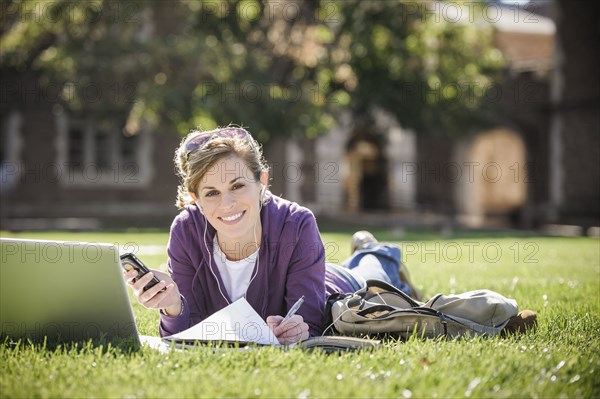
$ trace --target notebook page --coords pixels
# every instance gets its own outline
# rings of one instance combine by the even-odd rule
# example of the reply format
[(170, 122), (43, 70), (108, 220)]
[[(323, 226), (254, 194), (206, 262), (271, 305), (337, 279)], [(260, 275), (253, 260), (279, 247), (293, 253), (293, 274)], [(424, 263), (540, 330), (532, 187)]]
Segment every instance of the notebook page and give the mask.
[(243, 297), (228, 306), (215, 313), (201, 322), (179, 333), (166, 337), (166, 339), (183, 340), (219, 341), (250, 342), (265, 345), (280, 345), (278, 340), (266, 323), (247, 301)]

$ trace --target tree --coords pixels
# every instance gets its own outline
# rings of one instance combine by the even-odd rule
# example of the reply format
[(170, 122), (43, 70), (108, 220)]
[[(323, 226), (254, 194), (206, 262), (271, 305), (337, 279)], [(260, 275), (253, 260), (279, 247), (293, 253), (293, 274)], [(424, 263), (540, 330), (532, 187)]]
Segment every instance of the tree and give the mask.
[(368, 124), (374, 108), (381, 108), (395, 115), (402, 124), (422, 132), (458, 134), (471, 124), (480, 122), (488, 116), (485, 89), (496, 80), (503, 58), (492, 46), (489, 29), (470, 23), (454, 23), (429, 12), (437, 3), (418, 3), (401, 0), (385, 1), (346, 1), (259, 2), (254, 0), (172, 1), (166, 2), (146, 1), (116, 2), (111, 0), (80, 2), (58, 0), (52, 2), (22, 1), (2, 2), (0, 70), (4, 76), (19, 77), (29, 74), (44, 88), (55, 88), (60, 94), (55, 100), (70, 112), (93, 113), (99, 118), (109, 118), (119, 112), (124, 112), (125, 133), (134, 134), (144, 120), (158, 126), (174, 126), (183, 134), (196, 127), (208, 128), (233, 122), (249, 126), (263, 141), (274, 135), (296, 135), (313, 137), (333, 127), (339, 110), (350, 110), (359, 124)]
[[(456, 8), (451, 15), (445, 3), (404, 1), (389, 2), (385, 1), (365, 2), (353, 0), (340, 3), (341, 23), (336, 30), (335, 50), (331, 52), (330, 64), (334, 72), (332, 78), (333, 84), (339, 91), (338, 98), (342, 98), (363, 124), (371, 123), (372, 110), (376, 107), (388, 111), (398, 119), (403, 126), (413, 128), (420, 133), (432, 133), (452, 136), (467, 132), (468, 127), (488, 121), (495, 106), (494, 96), (503, 63), (502, 53), (493, 47), (491, 27), (474, 18), (479, 9), (475, 3), (467, 3), (470, 7)], [(465, 19), (461, 23), (458, 19), (459, 12)]]

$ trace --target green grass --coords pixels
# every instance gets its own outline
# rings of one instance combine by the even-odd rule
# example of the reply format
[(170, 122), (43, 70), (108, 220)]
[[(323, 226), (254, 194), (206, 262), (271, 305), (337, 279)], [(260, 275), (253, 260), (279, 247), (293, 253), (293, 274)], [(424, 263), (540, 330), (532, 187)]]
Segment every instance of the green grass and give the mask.
[[(538, 311), (539, 329), (520, 337), (455, 341), (411, 339), (407, 342), (389, 342), (373, 352), (334, 354), (265, 348), (243, 351), (199, 349), (161, 354), (149, 348), (132, 353), (113, 347), (94, 347), (89, 345), (51, 350), (25, 344), (16, 347), (0, 345), (0, 397), (51, 397), (437, 397), (600, 397), (600, 240), (590, 238), (559, 238), (530, 236), (480, 235), (441, 239), (430, 236), (408, 235), (400, 244), (414, 281), (428, 294), (458, 292), (486, 287), (518, 300), (521, 309), (528, 308)], [(139, 256), (150, 265), (164, 269), (166, 258), (164, 251), (168, 237), (166, 232), (131, 231), (103, 233), (2, 233), (2, 236), (108, 242), (123, 246), (132, 242), (139, 246)], [(341, 261), (350, 254), (349, 233), (323, 233), (329, 261)], [(158, 314), (133, 303), (140, 334), (157, 335)]]

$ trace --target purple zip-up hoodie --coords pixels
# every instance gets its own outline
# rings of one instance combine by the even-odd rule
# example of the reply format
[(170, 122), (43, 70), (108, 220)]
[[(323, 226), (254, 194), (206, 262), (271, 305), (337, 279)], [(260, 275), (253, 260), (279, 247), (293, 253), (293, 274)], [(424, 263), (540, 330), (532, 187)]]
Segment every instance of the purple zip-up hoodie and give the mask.
[[(271, 194), (261, 211), (262, 237), (258, 260), (252, 275), (256, 274), (247, 290), (246, 299), (264, 320), (271, 315), (285, 315), (289, 308), (304, 294), (305, 302), (298, 312), (308, 325), (310, 336), (319, 335), (323, 329), (321, 324), (327, 295), (333, 292), (345, 292), (352, 291), (348, 285), (334, 276), (328, 275), (326, 287), (325, 278), (325, 252), (315, 218), (311, 210)], [(213, 238), (216, 232), (196, 206), (190, 205), (177, 216), (172, 224), (168, 246), (168, 268), (183, 298), (183, 310), (181, 315), (173, 317), (161, 314), (159, 330), (161, 336), (171, 335), (191, 327), (227, 305), (230, 300), (212, 255)]]

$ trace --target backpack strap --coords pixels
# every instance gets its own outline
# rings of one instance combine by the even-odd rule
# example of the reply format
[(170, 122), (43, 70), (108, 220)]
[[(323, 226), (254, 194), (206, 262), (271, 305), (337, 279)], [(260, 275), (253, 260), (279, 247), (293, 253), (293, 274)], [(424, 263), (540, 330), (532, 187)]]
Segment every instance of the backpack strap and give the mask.
[(409, 303), (411, 307), (419, 307), (424, 304), (417, 301), (408, 295), (392, 285), (388, 283), (381, 280), (374, 279), (370, 279), (366, 281), (366, 287), (361, 290), (356, 292), (356, 294), (364, 293), (363, 297), (367, 300), (381, 292), (392, 293), (399, 296)]

